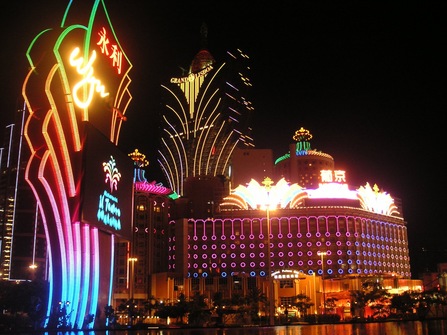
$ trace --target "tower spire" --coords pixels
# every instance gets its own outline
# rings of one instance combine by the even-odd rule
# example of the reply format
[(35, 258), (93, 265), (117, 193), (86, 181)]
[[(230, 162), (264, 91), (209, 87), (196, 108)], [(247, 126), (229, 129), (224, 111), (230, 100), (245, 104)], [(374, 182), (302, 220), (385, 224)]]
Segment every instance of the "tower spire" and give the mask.
[(201, 26), (200, 32), (201, 38), (201, 49), (205, 49), (207, 48), (207, 44), (208, 30), (207, 26), (205, 22), (203, 22)]

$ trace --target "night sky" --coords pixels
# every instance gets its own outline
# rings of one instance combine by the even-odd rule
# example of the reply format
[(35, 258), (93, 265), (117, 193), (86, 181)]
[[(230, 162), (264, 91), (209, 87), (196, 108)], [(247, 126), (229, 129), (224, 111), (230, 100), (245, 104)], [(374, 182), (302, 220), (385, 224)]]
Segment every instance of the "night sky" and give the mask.
[[(217, 61), (223, 60), (226, 50), (243, 49), (252, 60), (253, 103), (255, 110), (253, 123), (256, 148), (272, 148), (276, 157), (287, 152), (295, 130), (304, 127), (313, 134), (312, 148), (333, 155), (337, 169), (346, 170), (347, 181), (352, 188), (371, 183), (403, 201), (404, 217), (407, 223), (413, 278), (428, 265), (432, 271), (436, 261), (447, 261), (445, 205), (447, 200), (443, 190), (447, 187), (444, 171), (446, 104), (446, 2), (383, 4), (373, 1), (304, 1), (258, 2), (256, 7), (241, 1), (180, 1), (125, 1), (111, 0), (105, 2), (120, 43), (133, 64), (131, 90), (133, 97), (120, 138), (120, 145), (129, 152), (137, 148), (148, 156), (150, 164), (146, 171), (148, 179), (164, 182), (156, 161), (158, 124), (161, 85), (182, 74), (181, 68), (188, 68), (200, 46), (200, 28), (203, 22), (208, 25), (208, 49)], [(16, 110), (22, 107), (21, 86), (27, 72), (25, 52), (33, 37), (45, 28), (58, 26), (68, 2), (44, 0), (39, 2), (27, 1), (1, 3), (1, 25), (4, 43), (2, 50), (0, 136)]]

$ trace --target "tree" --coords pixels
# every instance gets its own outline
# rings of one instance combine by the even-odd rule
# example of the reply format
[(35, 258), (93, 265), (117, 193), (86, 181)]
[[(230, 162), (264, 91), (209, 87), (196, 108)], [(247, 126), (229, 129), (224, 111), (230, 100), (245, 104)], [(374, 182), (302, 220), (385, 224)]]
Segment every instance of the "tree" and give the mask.
[(116, 317), (114, 308), (110, 305), (106, 305), (104, 309), (105, 315), (109, 326), (115, 326), (116, 324)]
[(325, 308), (331, 311), (333, 311), (336, 307), (336, 301), (338, 301), (338, 299), (334, 297), (330, 297), (326, 299), (325, 304)]
[(188, 317), (188, 321), (189, 325), (202, 326), (210, 321), (211, 312), (205, 300), (206, 296), (197, 292), (196, 292), (191, 300), (188, 305), (188, 309), (189, 313)]
[(353, 290), (350, 292), (351, 296), (351, 309), (353, 316), (358, 316), (363, 319), (365, 315), (365, 307), (368, 306), (373, 310), (373, 316), (376, 318), (384, 318), (389, 316), (390, 312), (390, 304), (391, 306), (390, 298), (391, 296), (386, 289), (383, 288), (379, 279), (375, 278), (373, 279), (369, 279), (362, 283), (362, 290)]
[(307, 295), (303, 294), (298, 294), (298, 295), (294, 297), (292, 304), (294, 306), (296, 306), (299, 312), (302, 316), (306, 316), (307, 314), (308, 309), (314, 305), (314, 304)]
[(367, 299), (366, 292), (362, 290), (352, 290), (350, 291), (351, 301), (351, 313), (353, 317), (356, 316), (361, 317), (359, 318), (364, 318), (365, 308), (367, 303)]
[(178, 296), (178, 300), (176, 304), (172, 305), (168, 305), (160, 304), (159, 305), (155, 313), (155, 316), (166, 319), (168, 317), (176, 320), (177, 323), (183, 323), (183, 319), (189, 311), (189, 304), (187, 300), (186, 301), (186, 297), (183, 293)]
[(133, 300), (127, 300), (119, 305), (118, 308), (119, 311), (126, 312), (128, 316), (128, 323), (131, 325), (133, 325), (134, 319), (138, 316), (139, 312), (137, 305)]
[(149, 314), (149, 316), (153, 316), (153, 312), (156, 311), (159, 306), (159, 301), (152, 295), (149, 299), (144, 302), (144, 308), (145, 312)]
[(391, 299), (391, 306), (390, 304), (391, 309), (395, 310), (396, 312), (395, 311), (396, 316), (401, 318), (405, 318), (409, 317), (409, 315), (413, 314), (413, 309), (417, 308), (416, 307), (417, 300), (414, 298), (414, 294), (410, 292), (402, 292), (404, 293), (394, 295)]
[(253, 322), (255, 322), (259, 321), (259, 310), (260, 304), (266, 304), (267, 300), (267, 299), (266, 295), (262, 292), (262, 290), (256, 287), (254, 287), (248, 291), (246, 298), (246, 302), (249, 307), (249, 314), (252, 321)]

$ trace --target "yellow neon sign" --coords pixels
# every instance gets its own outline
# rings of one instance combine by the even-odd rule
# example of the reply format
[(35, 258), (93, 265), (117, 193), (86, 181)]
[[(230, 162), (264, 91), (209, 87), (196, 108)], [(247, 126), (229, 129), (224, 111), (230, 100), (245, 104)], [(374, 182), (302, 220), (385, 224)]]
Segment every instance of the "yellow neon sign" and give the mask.
[[(105, 87), (101, 83), (101, 81), (93, 76), (94, 69), (93, 68), (93, 64), (96, 58), (96, 52), (97, 51), (93, 50), (90, 58), (88, 59), (86, 64), (84, 66), (84, 57), (78, 57), (80, 50), (77, 46), (70, 55), (69, 61), (71, 66), (76, 67), (77, 73), (83, 76), (83, 79), (74, 85), (72, 94), (74, 101), (78, 107), (83, 108), (87, 108), (90, 104), (93, 98), (95, 91), (103, 98), (109, 95), (109, 93), (105, 91)], [(87, 94), (84, 100), (80, 98), (78, 94), (79, 90), (84, 93), (84, 88), (87, 88)]]

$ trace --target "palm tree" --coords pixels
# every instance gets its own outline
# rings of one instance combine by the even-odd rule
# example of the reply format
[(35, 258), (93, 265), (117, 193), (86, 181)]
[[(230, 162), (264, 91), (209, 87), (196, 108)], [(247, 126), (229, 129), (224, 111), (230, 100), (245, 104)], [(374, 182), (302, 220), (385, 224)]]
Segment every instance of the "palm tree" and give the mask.
[(255, 287), (251, 289), (247, 292), (246, 298), (246, 302), (249, 307), (249, 314), (252, 322), (258, 322), (259, 320), (259, 312), (260, 304), (264, 304), (267, 302), (267, 298), (265, 294), (266, 293), (263, 293), (261, 289)]
[(152, 317), (154, 312), (156, 311), (158, 306), (159, 306), (159, 303), (156, 298), (152, 295), (149, 299), (144, 302), (144, 309), (147, 314)]
[(390, 304), (391, 306), (390, 298), (391, 296), (386, 289), (383, 288), (380, 282), (376, 279), (370, 279), (362, 283), (362, 290), (351, 290), (351, 308), (353, 316), (358, 316), (363, 319), (365, 315), (365, 308), (368, 304), (374, 311), (374, 317), (381, 318), (389, 316), (390, 312)]
[(294, 297), (294, 299), (292, 303), (293, 306), (296, 306), (301, 316), (306, 316), (307, 314), (308, 309), (314, 305), (314, 303), (312, 303), (310, 299), (307, 295), (303, 294), (298, 294), (298, 295)]

